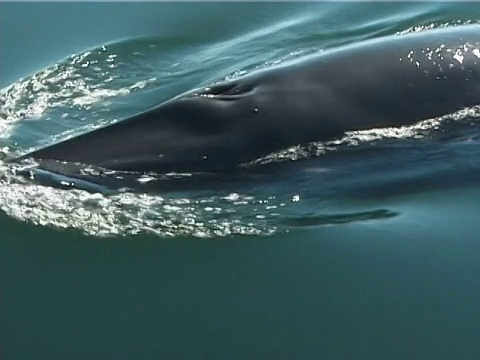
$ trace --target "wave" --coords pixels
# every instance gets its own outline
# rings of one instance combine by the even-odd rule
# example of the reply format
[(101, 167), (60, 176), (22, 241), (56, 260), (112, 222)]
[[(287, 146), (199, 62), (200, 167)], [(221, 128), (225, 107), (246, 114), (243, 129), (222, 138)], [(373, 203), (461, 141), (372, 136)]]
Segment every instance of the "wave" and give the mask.
[[(42, 71), (20, 80), (1, 90), (0, 153), (3, 159), (29, 150), (34, 145), (52, 143), (117, 121), (148, 106), (146, 99), (153, 93), (158, 102), (158, 94), (165, 99), (202, 84), (238, 77), (253, 71), (321, 51), (332, 46), (393, 31), (389, 26), (369, 25), (362, 30), (334, 29), (323, 37), (311, 31), (305, 33), (305, 42), (298, 42), (298, 35), (315, 22), (315, 18), (307, 16), (298, 20), (275, 25), (278, 36), (268, 31), (251, 32), (247, 41), (218, 42), (214, 44), (198, 43), (191, 39), (167, 38), (155, 36), (125, 40), (100, 46), (69, 57)], [(334, 191), (339, 199), (352, 190), (359, 190), (357, 184), (342, 185), (342, 178), (339, 174), (353, 167), (351, 162), (344, 162), (334, 169), (323, 163), (323, 171), (308, 170), (266, 182), (250, 181), (247, 186), (236, 184), (211, 190), (140, 194), (123, 189), (114, 193), (98, 189), (88, 191), (72, 188), (69, 179), (43, 178), (47, 184), (33, 183), (17, 169), (0, 162), (0, 209), (7, 214), (23, 221), (60, 228), (73, 228), (93, 236), (133, 235), (149, 231), (163, 237), (187, 235), (202, 237), (220, 237), (234, 234), (249, 235), (270, 235), (297, 227), (342, 224), (359, 221), (392, 219), (400, 214), (391, 209), (333, 212), (313, 195), (303, 195), (306, 188), (326, 198)], [(408, 147), (410, 141), (429, 143), (430, 139), (444, 136), (448, 127), (477, 128), (480, 107), (474, 107), (435, 119), (429, 119), (412, 126), (347, 132), (340, 140), (302, 144), (276, 152), (242, 165), (247, 168), (262, 168), (268, 165), (294, 162), (307, 159), (325, 159), (330, 154), (338, 154), (347, 151), (387, 147), (402, 144)], [(394, 30), (399, 34), (443, 25), (437, 21)], [(139, 176), (136, 181), (145, 185), (158, 179), (155, 174)], [(235, 55), (250, 50), (253, 56), (237, 61)], [(321, 206), (322, 215), (309, 215), (309, 209)], [(274, 51), (264, 52), (266, 38)], [(386, 173), (379, 172), (376, 185)], [(307, 215), (295, 215), (299, 210)]]

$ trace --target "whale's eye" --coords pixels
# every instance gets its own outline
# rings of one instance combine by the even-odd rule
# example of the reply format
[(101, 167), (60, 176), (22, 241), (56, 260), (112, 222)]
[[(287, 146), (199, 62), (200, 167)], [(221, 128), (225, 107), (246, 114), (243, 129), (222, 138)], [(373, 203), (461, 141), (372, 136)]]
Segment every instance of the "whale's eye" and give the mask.
[(237, 84), (233, 82), (231, 83), (223, 83), (214, 85), (210, 87), (205, 88), (205, 93), (211, 95), (232, 94), (232, 90), (234, 90), (237, 85)]
[(249, 93), (253, 88), (251, 85), (243, 83), (235, 82), (228, 82), (226, 83), (222, 83), (216, 84), (210, 87), (205, 88), (204, 92), (201, 95), (208, 97), (227, 99), (229, 97), (233, 97), (238, 96)]

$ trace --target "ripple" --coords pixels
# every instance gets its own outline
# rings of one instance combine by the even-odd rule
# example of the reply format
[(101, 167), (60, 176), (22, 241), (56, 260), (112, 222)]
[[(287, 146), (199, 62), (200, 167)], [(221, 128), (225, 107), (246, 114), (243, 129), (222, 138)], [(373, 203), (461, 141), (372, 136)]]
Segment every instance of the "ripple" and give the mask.
[(304, 227), (328, 225), (347, 224), (357, 222), (364, 222), (394, 218), (400, 215), (400, 213), (386, 209), (380, 209), (376, 210), (337, 214), (313, 215), (312, 216), (294, 217), (287, 218), (283, 220), (284, 224), (296, 227)]

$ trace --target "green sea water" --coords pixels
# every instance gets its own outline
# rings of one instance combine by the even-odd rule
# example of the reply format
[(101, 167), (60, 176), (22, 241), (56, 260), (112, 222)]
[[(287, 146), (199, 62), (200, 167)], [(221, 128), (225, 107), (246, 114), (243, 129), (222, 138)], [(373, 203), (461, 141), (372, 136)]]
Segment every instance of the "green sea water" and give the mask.
[[(161, 194), (99, 194), (32, 183), (12, 175), (6, 165), (0, 162), (0, 359), (476, 359), (480, 358), (480, 266), (479, 205), (478, 128), (461, 129), (461, 138), (436, 144), (421, 142), (409, 143), (385, 155), (353, 154), (352, 159), (314, 160), (316, 172), (307, 176), (296, 166), (270, 181), (231, 188)], [(118, 121), (190, 89), (340, 45), (384, 35), (480, 22), (480, 6), (472, 3), (2, 3), (0, 7), (0, 84), (2, 99), (0, 145), (5, 156), (23, 152), (96, 127)]]

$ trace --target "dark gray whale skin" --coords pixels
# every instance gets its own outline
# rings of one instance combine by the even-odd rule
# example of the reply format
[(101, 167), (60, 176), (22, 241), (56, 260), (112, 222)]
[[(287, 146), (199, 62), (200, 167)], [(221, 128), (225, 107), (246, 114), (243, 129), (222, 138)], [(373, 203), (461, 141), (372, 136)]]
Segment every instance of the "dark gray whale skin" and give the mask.
[(145, 112), (120, 122), (27, 154), (17, 159), (33, 158), (41, 162), (54, 160), (91, 165), (115, 170), (162, 173), (178, 172), (201, 173), (231, 173), (237, 171), (238, 166), (273, 152), (295, 145), (338, 138), (347, 131), (414, 124), (419, 121), (451, 113), (466, 107), (480, 104), (480, 25), (468, 25), (379, 38), (341, 47), (303, 58), (278, 67), (258, 71), (237, 79), (188, 92)]

